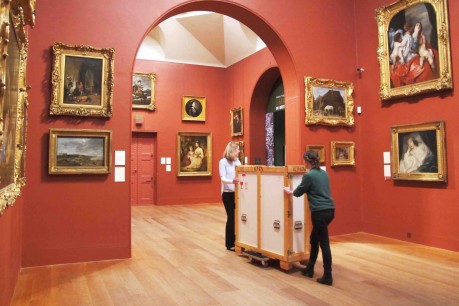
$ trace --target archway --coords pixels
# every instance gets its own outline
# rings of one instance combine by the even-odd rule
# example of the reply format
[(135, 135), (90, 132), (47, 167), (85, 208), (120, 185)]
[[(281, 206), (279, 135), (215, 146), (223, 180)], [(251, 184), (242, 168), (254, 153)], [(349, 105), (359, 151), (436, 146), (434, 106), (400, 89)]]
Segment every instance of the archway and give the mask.
[[(230, 3), (222, 1), (195, 1), (197, 2), (184, 3), (170, 9), (156, 20), (144, 34), (143, 38), (155, 27), (163, 21), (175, 15), (191, 11), (211, 11), (226, 15), (243, 23), (258, 35), (265, 43), (279, 66), (272, 71), (268, 71), (259, 79), (269, 78), (273, 77), (275, 79), (281, 76), (284, 84), (286, 110), (285, 111), (286, 126), (300, 126), (300, 117), (298, 114), (298, 106), (303, 93), (301, 89), (303, 85), (302, 81), (297, 75), (295, 67), (292, 59), (287, 48), (281, 38), (257, 12), (249, 10), (245, 7), (234, 3)], [(294, 129), (286, 135), (286, 142), (289, 146), (286, 158), (287, 160), (296, 159), (294, 152), (299, 151), (299, 129)], [(248, 139), (250, 139), (250, 144), (246, 150), (250, 157), (260, 153), (254, 151), (259, 140), (257, 127), (259, 123), (250, 121), (250, 131)], [(259, 92), (262, 88), (257, 85), (253, 92), (254, 99), (259, 99)], [(139, 49), (143, 39), (139, 43), (137, 50)], [(286, 105), (291, 105), (296, 107), (289, 107)], [(259, 106), (255, 106), (256, 111)], [(261, 80), (258, 84), (262, 84)]]

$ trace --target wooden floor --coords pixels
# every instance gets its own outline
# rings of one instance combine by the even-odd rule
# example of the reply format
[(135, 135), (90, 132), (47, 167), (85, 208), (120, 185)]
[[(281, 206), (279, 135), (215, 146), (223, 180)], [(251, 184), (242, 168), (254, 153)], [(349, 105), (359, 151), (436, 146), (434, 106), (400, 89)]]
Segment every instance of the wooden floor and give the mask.
[[(275, 262), (267, 268), (249, 262), (247, 258), (226, 250), (224, 244), (225, 211), (221, 205), (201, 205), (179, 206), (133, 207), (132, 212), (132, 244), (133, 254), (132, 259), (30, 268), (23, 269), (20, 273), (12, 305), (216, 305), (423, 305), (459, 305), (459, 253), (450, 252), (362, 233), (332, 237), (333, 270), (334, 284), (331, 288), (301, 275), (299, 266), (288, 272), (283, 272)], [(322, 262), (316, 264), (316, 276), (321, 276)]]

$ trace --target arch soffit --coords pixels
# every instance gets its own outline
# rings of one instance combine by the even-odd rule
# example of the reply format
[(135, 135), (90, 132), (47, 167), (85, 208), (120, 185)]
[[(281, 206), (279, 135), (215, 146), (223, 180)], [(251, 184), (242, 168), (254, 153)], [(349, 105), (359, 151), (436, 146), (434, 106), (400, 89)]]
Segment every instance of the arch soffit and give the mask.
[[(258, 35), (265, 43), (276, 60), (283, 80), (286, 98), (298, 98), (300, 95), (299, 81), (296, 75), (296, 70), (289, 52), (282, 40), (264, 19), (255, 12), (234, 3), (215, 1), (198, 1), (185, 3), (177, 5), (169, 9), (156, 20), (151, 25), (146, 31), (143, 36), (137, 47), (136, 55), (143, 40), (151, 30), (163, 21), (173, 16), (190, 11), (211, 11), (226, 15), (243, 23)], [(134, 59), (132, 70), (136, 61)], [(263, 76), (261, 76), (259, 82)]]

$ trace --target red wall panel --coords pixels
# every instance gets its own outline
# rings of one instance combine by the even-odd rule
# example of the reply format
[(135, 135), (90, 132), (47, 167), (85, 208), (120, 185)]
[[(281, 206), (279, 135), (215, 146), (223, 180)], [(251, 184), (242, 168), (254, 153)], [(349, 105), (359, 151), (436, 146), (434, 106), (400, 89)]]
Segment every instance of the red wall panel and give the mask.
[[(376, 56), (377, 38), (378, 33), (375, 18), (375, 7), (390, 5), (394, 1), (386, 0), (373, 1), (357, 0), (356, 5), (356, 15), (358, 19), (357, 35), (358, 61), (358, 65), (366, 69), (357, 82), (357, 101), (362, 107), (361, 123), (363, 127), (361, 135), (361, 142), (364, 146), (359, 158), (364, 162), (361, 172), (362, 213), (361, 222), (363, 231), (394, 238), (459, 251), (459, 240), (456, 226), (459, 215), (459, 194), (457, 186), (457, 170), (456, 161), (459, 151), (455, 136), (459, 130), (457, 96), (454, 91), (445, 91), (382, 102), (378, 98), (379, 82), (379, 67)], [(435, 121), (444, 120), (446, 124), (446, 143), (448, 175), (448, 183), (442, 183), (383, 180), (383, 152), (391, 151), (391, 126)], [(448, 1), (449, 11), (449, 24), (453, 74), (459, 70), (459, 59), (456, 55), (459, 47), (459, 41), (457, 33), (459, 29), (459, 1)], [(454, 89), (459, 86), (458, 78), (453, 77)], [(406, 237), (409, 232), (412, 238)]]

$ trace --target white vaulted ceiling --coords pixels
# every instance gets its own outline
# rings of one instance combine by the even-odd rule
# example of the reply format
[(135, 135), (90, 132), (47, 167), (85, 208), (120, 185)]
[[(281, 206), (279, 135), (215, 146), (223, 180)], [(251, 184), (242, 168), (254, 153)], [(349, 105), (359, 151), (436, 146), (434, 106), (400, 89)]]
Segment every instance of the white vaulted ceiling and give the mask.
[(188, 12), (190, 13), (181, 14), (168, 19), (161, 23), (156, 27), (147, 35), (138, 51), (137, 58), (142, 59), (164, 61), (220, 67), (227, 67), (266, 47), (263, 41), (250, 29), (238, 21), (227, 16), (211, 12)]

